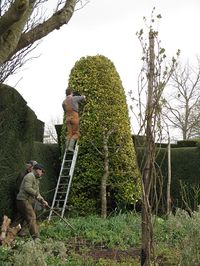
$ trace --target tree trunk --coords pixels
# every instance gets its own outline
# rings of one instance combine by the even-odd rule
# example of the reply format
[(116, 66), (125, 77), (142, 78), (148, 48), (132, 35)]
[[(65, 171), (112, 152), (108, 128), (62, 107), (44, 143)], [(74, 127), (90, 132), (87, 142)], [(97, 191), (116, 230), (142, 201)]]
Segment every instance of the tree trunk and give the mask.
[(143, 187), (143, 193), (142, 197), (143, 201), (142, 206), (142, 238), (141, 261), (141, 266), (149, 266), (150, 264), (152, 245), (152, 234), (151, 211), (151, 207), (149, 202), (149, 198), (152, 180), (152, 171), (154, 155), (155, 150), (154, 146), (153, 127), (153, 123), (154, 105), (153, 107), (154, 99), (153, 91), (154, 87), (154, 67), (155, 69), (154, 63), (155, 59), (154, 46), (154, 32), (150, 29), (149, 36), (149, 60), (148, 65), (149, 69), (148, 74), (148, 94), (146, 112), (146, 140), (147, 138), (146, 147), (146, 159), (142, 178), (143, 184), (142, 189)]
[(108, 138), (104, 135), (103, 143), (104, 155), (104, 173), (101, 180), (101, 216), (102, 218), (106, 218), (107, 216), (107, 181), (109, 174), (109, 159), (108, 142)]
[[(20, 10), (20, 5), (22, 1), (16, 1), (19, 2), (15, 9), (12, 11), (17, 13), (18, 20), (10, 25), (7, 29), (2, 35), (1, 33), (0, 52), (0, 64), (4, 63), (4, 62), (9, 59), (15, 50), (21, 37), (24, 27), (31, 15), (34, 9), (34, 3), (29, 5), (24, 5), (24, 10), (23, 14)], [(5, 13), (4, 17), (11, 15)], [(11, 16), (7, 18), (9, 19)]]
[(43, 38), (56, 29), (60, 29), (61, 26), (68, 23), (72, 16), (77, 2), (76, 0), (65, 0), (64, 6), (45, 21), (44, 19), (40, 24), (36, 23), (36, 26), (32, 25), (25, 33), (24, 30), (25, 25), (29, 22), (31, 15), (36, 7), (35, 8), (35, 4), (36, 0), (26, 1), (28, 0), (17, 0), (12, 4), (11, 4), (8, 10), (0, 19), (0, 65), (10, 60), (12, 56), (23, 49), (31, 46), (35, 42)]
[(171, 192), (170, 194), (171, 188), (171, 152), (170, 139), (169, 137), (168, 144), (168, 176), (167, 191), (167, 214), (166, 212), (167, 217), (170, 215), (171, 211)]

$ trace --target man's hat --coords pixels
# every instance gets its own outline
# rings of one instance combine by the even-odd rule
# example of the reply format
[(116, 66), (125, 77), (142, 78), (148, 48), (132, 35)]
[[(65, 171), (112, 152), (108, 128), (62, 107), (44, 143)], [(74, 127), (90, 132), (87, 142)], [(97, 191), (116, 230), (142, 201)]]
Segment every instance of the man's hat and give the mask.
[(35, 166), (37, 163), (37, 161), (31, 160), (29, 161), (27, 161), (26, 164), (28, 165)]
[(37, 170), (38, 169), (42, 170), (43, 173), (45, 173), (45, 170), (43, 165), (38, 163), (34, 165), (33, 168), (33, 169)]

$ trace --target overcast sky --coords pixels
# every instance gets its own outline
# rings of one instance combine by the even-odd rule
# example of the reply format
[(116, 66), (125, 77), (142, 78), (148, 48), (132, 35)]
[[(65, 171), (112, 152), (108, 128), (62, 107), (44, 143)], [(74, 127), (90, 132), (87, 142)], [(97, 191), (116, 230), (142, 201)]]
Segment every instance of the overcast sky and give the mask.
[(137, 77), (141, 68), (141, 47), (136, 32), (142, 28), (145, 29), (143, 17), (149, 18), (154, 6), (156, 9), (154, 14), (162, 14), (159, 27), (159, 37), (162, 45), (166, 50), (167, 55), (172, 56), (176, 54), (177, 48), (181, 50), (182, 60), (194, 60), (195, 56), (199, 54), (200, 46), (200, 38), (198, 29), (200, 24), (200, 0), (109, 0), (90, 0), (90, 2), (82, 9), (75, 12), (69, 23), (60, 29), (48, 35), (34, 52), (34, 55), (40, 55), (40, 57), (26, 64), (22, 71), (10, 78), (7, 83), (17, 89), (24, 98), (40, 120), (48, 123), (52, 120), (62, 120), (63, 113), (61, 104), (64, 99), (69, 76), (71, 70), (77, 60), (84, 56), (101, 54), (109, 58), (114, 64), (121, 78), (126, 93), (131, 90), (137, 91)]

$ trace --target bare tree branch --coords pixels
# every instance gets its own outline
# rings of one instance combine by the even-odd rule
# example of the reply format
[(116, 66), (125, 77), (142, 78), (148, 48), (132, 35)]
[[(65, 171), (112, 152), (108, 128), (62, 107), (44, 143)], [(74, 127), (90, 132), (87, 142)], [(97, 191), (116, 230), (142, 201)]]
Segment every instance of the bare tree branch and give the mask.
[(15, 0), (13, 3), (9, 2), (4, 7), (1, 7), (1, 12), (4, 12), (0, 19), (0, 64), (4, 63), (11, 59), (13, 55), (37, 41), (43, 38), (56, 29), (59, 30), (63, 25), (68, 23), (72, 16), (75, 10), (76, 5), (80, 4), (81, 8), (89, 2), (86, 0), (82, 1), (78, 0), (62, 0), (55, 1), (55, 8), (52, 15), (49, 16), (50, 12), (47, 8), (47, 14), (46, 18), (41, 12), (43, 5), (48, 6), (48, 1), (36, 0), (29, 1), (27, 0)]
[(47, 35), (51, 32), (56, 29), (59, 30), (61, 26), (68, 23), (71, 18), (73, 14), (76, 2), (76, 0), (68, 0), (63, 8), (55, 13), (54, 14), (53, 16), (46, 21), (36, 27), (32, 29), (28, 32), (24, 34), (22, 34), (17, 46), (14, 52), (15, 53), (30, 44), (31, 44)]
[(198, 135), (197, 130), (200, 124), (200, 58), (197, 56), (197, 65), (196, 69), (192, 68), (188, 63), (183, 67), (180, 65), (177, 69), (172, 76), (171, 81), (171, 86), (175, 92), (172, 94), (166, 97), (166, 116), (173, 126), (181, 131), (183, 140), (188, 139), (193, 136)]
[(28, 58), (29, 53), (38, 45), (40, 40), (56, 29), (58, 30), (65, 24), (69, 22), (75, 10), (75, 6), (78, 9), (82, 8), (90, 1), (86, 0), (81, 1), (79, 0), (60, 0), (54, 1), (54, 7), (46, 0), (13, 0), (15, 1), (5, 0), (0, 6), (1, 15), (0, 20), (0, 80), (1, 82), (5, 81), (8, 76), (16, 72), (24, 63), (33, 58), (34, 57)]

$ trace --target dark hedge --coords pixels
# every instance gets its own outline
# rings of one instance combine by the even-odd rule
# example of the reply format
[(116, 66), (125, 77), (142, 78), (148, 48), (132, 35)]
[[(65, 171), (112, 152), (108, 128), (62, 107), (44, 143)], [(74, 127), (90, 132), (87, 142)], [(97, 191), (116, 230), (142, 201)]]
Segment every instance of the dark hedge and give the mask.
[[(172, 205), (174, 209), (178, 207), (183, 208), (187, 208), (182, 199), (183, 195), (189, 207), (193, 210), (197, 209), (197, 206), (200, 202), (200, 193), (198, 192), (200, 188), (200, 151), (198, 147), (181, 147), (179, 148), (171, 148), (171, 166), (172, 180), (171, 187)], [(166, 210), (166, 193), (168, 170), (168, 153), (167, 148), (158, 148), (156, 157), (157, 171), (159, 167), (163, 176), (163, 183), (162, 188), (163, 192), (159, 208), (163, 211)], [(144, 152), (142, 147), (136, 147), (137, 157), (139, 166), (142, 167), (143, 157)], [(159, 181), (158, 184), (158, 191), (160, 191)], [(159, 179), (161, 174), (158, 174)]]
[[(26, 160), (34, 159), (46, 165), (48, 177), (51, 181), (49, 184), (42, 188), (45, 192), (54, 186), (53, 182), (56, 174), (57, 177), (57, 168), (56, 166), (59, 158), (58, 147), (49, 147), (41, 143), (35, 143), (35, 140), (43, 140), (44, 123), (42, 121), (38, 120), (34, 112), (28, 107), (26, 102), (20, 94), (13, 88), (2, 83), (0, 86), (0, 180), (1, 184), (0, 189), (0, 219), (5, 214), (12, 218), (15, 208), (15, 182), (17, 175), (24, 169)], [(52, 197), (52, 195), (48, 195), (49, 201)]]
[(34, 149), (32, 157), (36, 159), (39, 163), (42, 163), (45, 167), (45, 173), (41, 180), (40, 185), (40, 191), (42, 195), (48, 201), (50, 205), (51, 203), (54, 195), (55, 189), (57, 183), (57, 179), (59, 174), (60, 168), (59, 149), (58, 145), (56, 144), (44, 144), (40, 142), (35, 142), (34, 145)]

